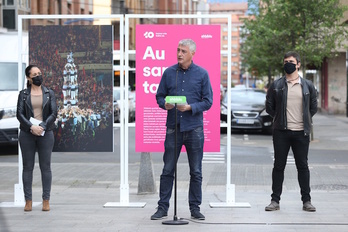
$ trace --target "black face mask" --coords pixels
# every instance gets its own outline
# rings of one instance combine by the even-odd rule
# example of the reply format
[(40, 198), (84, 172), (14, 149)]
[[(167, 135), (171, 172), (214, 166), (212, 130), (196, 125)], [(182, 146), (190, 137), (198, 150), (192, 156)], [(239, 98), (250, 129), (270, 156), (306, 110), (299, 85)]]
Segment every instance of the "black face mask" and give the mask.
[(33, 84), (37, 86), (40, 86), (42, 84), (43, 80), (42, 75), (38, 75), (40, 76), (33, 77), (32, 80)]
[(296, 69), (296, 64), (288, 62), (284, 64), (284, 71), (288, 74), (292, 74)]

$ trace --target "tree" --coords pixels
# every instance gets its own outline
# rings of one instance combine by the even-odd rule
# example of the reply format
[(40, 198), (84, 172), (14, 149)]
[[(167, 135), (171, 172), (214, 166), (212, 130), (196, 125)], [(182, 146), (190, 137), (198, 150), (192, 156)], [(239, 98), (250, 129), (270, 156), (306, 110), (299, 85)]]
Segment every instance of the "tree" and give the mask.
[(339, 0), (264, 0), (260, 3), (256, 0), (248, 0), (249, 6), (258, 6), (253, 8), (254, 17), (246, 19), (243, 36), (245, 42), (242, 46), (242, 53), (243, 61), (247, 63), (249, 69), (257, 69), (260, 75), (269, 75), (270, 79), (270, 72), (277, 74), (282, 73), (282, 59), (284, 54), (288, 51), (295, 51), (299, 53), (301, 57), (301, 65), (304, 73), (308, 64), (320, 67), (324, 59), (335, 55), (338, 48), (341, 48), (345, 39), (347, 38), (348, 32), (346, 24), (342, 23), (343, 13), (348, 9), (347, 6), (340, 5)]

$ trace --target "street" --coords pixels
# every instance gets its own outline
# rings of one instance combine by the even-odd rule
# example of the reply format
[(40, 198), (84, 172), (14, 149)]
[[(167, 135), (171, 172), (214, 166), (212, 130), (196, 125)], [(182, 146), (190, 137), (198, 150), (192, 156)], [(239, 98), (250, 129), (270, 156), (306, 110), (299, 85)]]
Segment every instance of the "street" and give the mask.
[[(245, 132), (233, 132), (231, 136), (232, 140), (232, 165), (237, 165), (245, 163), (253, 163), (256, 165), (268, 165), (272, 163), (273, 155), (272, 136), (260, 133), (243, 131)], [(348, 165), (347, 150), (344, 149), (344, 143), (347, 138), (337, 134), (337, 136), (329, 139), (337, 142), (341, 142), (339, 147), (331, 147), (323, 148), (317, 139), (311, 142), (309, 156), (309, 163), (313, 165), (315, 164), (338, 165)], [(78, 153), (58, 152), (53, 153), (52, 158), (52, 163), (67, 163), (82, 162), (87, 163), (102, 162), (112, 162), (119, 163), (120, 158), (119, 153), (119, 139), (120, 128), (114, 128), (114, 153), (110, 152), (94, 152), (86, 153), (82, 152)], [(219, 163), (226, 158), (226, 154), (227, 134), (221, 134), (220, 141), (220, 152), (204, 153), (204, 162), (209, 163), (214, 163), (213, 160)], [(129, 164), (137, 164), (140, 160), (140, 153), (135, 153), (135, 127), (129, 128)], [(17, 147), (3, 147), (0, 151), (0, 162), (17, 162)], [(157, 152), (151, 154), (153, 163), (158, 164), (162, 164), (162, 153)], [(179, 160), (181, 163), (186, 162), (186, 154), (183, 154)], [(289, 160), (293, 159), (291, 150), (289, 156)], [(317, 128), (319, 133), (323, 129)], [(323, 133), (321, 137), (326, 136)]]
[[(341, 188), (348, 188), (348, 159), (347, 157), (348, 145), (343, 141), (346, 140), (344, 128), (340, 125), (340, 121), (329, 120), (322, 118), (316, 122), (315, 118), (324, 116), (314, 116), (314, 138), (310, 145), (309, 158), (309, 163), (311, 170), (311, 181), (313, 185), (321, 185), (325, 182), (330, 184), (327, 188), (331, 186), (341, 186)], [(239, 185), (255, 185), (261, 187), (266, 190), (270, 189), (271, 173), (273, 161), (273, 157), (272, 136), (254, 132), (233, 132), (231, 136), (232, 140), (231, 154), (232, 176), (232, 183)], [(118, 167), (120, 161), (119, 150), (120, 128), (116, 127), (114, 130), (114, 152), (68, 153), (55, 152), (52, 156), (52, 168), (54, 172), (57, 167), (65, 164), (70, 165), (92, 164), (96, 167), (100, 165), (106, 167), (110, 165)], [(210, 182), (206, 184), (223, 184), (226, 180), (226, 154), (227, 134), (221, 134), (220, 152), (208, 153), (204, 153), (203, 164), (203, 174), (205, 170), (218, 170), (214, 179), (217, 183)], [(140, 159), (140, 153), (135, 153), (135, 127), (129, 127), (129, 181), (137, 186), (137, 181)], [(18, 157), (15, 152), (16, 148), (7, 149), (1, 149), (0, 162), (1, 170), (9, 169), (14, 175), (12, 180), (14, 184), (18, 178), (15, 166), (18, 161)], [(151, 153), (156, 178), (159, 178), (162, 166), (162, 153)], [(290, 150), (286, 173), (296, 180), (296, 169), (292, 153)], [(179, 163), (185, 170), (187, 161), (186, 152), (180, 155)], [(115, 180), (116, 186), (119, 181), (119, 171), (114, 171), (113, 176), (109, 176), (108, 179)], [(266, 176), (261, 176), (256, 173), (260, 170)], [(337, 130), (326, 130), (331, 127)], [(38, 170), (34, 170), (37, 176)], [(38, 185), (40, 179), (36, 179)], [(297, 188), (295, 181), (294, 188)], [(342, 117), (342, 121), (347, 119)], [(332, 147), (327, 145), (332, 143)], [(64, 179), (64, 175), (60, 177)]]
[[(263, 210), (270, 200), (271, 186), (271, 176), (273, 159), (272, 136), (255, 133), (232, 133), (231, 183), (235, 185), (235, 202), (249, 202), (252, 208), (210, 208), (209, 203), (226, 202), (226, 134), (221, 134), (221, 151), (216, 153), (205, 153), (203, 163), (203, 201), (200, 209), (206, 217), (206, 222), (191, 222), (184, 228), (191, 231), (210, 231), (218, 228), (221, 231), (345, 231), (347, 227), (348, 164), (347, 154), (348, 148), (348, 137), (346, 133), (348, 129), (348, 118), (341, 116), (318, 115), (314, 116), (314, 138), (310, 145), (309, 162), (311, 173), (312, 203), (318, 208), (315, 214), (302, 211), (296, 168), (290, 151), (284, 179), (281, 209), (279, 212), (268, 213)], [(162, 153), (151, 153), (157, 193), (138, 194), (138, 184), (140, 165), (140, 155), (134, 152), (134, 128), (129, 128), (129, 159), (128, 172), (129, 202), (145, 202), (146, 206), (140, 209), (125, 207), (110, 209), (102, 207), (108, 202), (118, 202), (120, 198), (120, 169), (118, 149), (119, 128), (115, 128), (115, 153), (53, 153), (52, 160), (53, 179), (51, 197), (51, 211), (45, 216), (37, 205), (31, 213), (24, 212), (22, 207), (0, 208), (0, 222), (5, 232), (17, 231), (26, 231), (30, 228), (36, 231), (164, 231), (177, 231), (177, 227), (162, 226), (161, 221), (150, 221), (150, 215), (154, 213), (157, 205), (159, 181), (162, 167)], [(18, 183), (18, 156), (1, 148), (0, 163), (1, 188), (0, 202), (12, 202), (14, 195), (14, 184)], [(188, 218), (187, 197), (189, 174), (186, 155), (182, 154), (178, 164), (177, 188), (179, 217)], [(41, 202), (41, 181), (39, 168), (37, 163), (34, 170), (33, 189), (33, 201)], [(169, 211), (169, 220), (173, 214), (172, 206)], [(18, 223), (24, 219), (26, 223)]]

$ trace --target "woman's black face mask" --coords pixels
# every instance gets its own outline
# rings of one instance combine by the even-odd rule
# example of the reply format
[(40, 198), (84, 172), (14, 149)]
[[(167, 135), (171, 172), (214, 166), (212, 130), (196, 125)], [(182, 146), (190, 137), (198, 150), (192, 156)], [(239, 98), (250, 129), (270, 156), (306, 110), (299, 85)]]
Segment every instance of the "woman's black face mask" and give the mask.
[(33, 77), (32, 80), (33, 84), (37, 86), (40, 86), (42, 84), (43, 80), (43, 79), (42, 75), (38, 75), (40, 76)]

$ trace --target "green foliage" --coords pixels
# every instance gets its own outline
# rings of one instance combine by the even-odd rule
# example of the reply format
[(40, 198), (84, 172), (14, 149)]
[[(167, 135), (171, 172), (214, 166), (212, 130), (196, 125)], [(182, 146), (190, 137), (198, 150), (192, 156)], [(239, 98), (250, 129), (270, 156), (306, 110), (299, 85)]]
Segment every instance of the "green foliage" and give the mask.
[(307, 63), (319, 67), (320, 67), (324, 58), (333, 56), (337, 50), (342, 47), (342, 43), (347, 37), (348, 33), (347, 26), (341, 22), (344, 13), (348, 8), (339, 4), (339, 0), (263, 0), (262, 5), (258, 5), (258, 0), (249, 0), (249, 5), (259, 6), (254, 9), (254, 18), (245, 20), (245, 25), (243, 31), (244, 42), (242, 49), (242, 54), (243, 60), (247, 65), (250, 70), (256, 69), (260, 75), (265, 75), (269, 73), (270, 68), (274, 74), (282, 73), (282, 59), (284, 54), (289, 51), (296, 51), (300, 54), (302, 67), (305, 70)]

